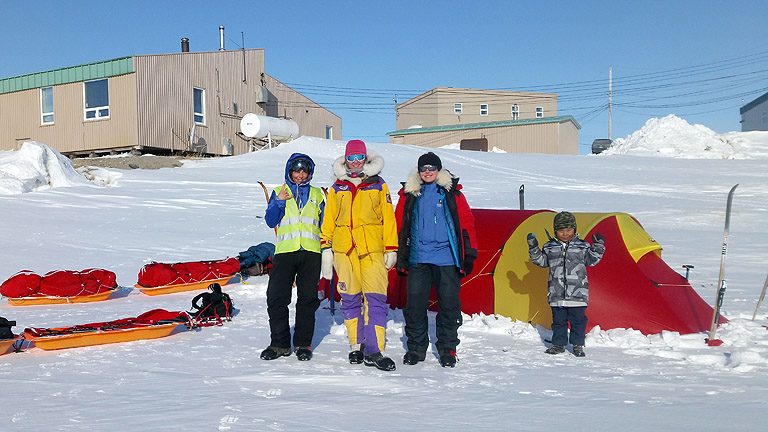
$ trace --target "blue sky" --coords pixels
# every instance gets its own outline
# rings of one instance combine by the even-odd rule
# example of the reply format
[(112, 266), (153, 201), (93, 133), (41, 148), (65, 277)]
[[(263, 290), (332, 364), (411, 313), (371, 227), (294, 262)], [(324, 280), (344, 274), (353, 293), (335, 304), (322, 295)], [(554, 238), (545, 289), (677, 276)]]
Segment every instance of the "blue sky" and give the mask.
[(386, 133), (395, 129), (394, 98), (401, 102), (435, 86), (559, 93), (559, 115), (573, 115), (581, 125), (579, 153), (588, 153), (593, 140), (608, 136), (608, 70), (613, 69), (612, 138), (624, 137), (641, 128), (648, 119), (673, 114), (719, 132), (740, 131), (740, 107), (768, 91), (768, 2), (762, 0), (742, 1), (479, 1), (257, 1), (76, 1), (68, 2), (42, 0), (37, 2), (3, 1), (0, 35), (0, 78), (132, 55), (178, 52), (182, 36), (190, 39), (190, 51), (213, 51), (219, 49), (219, 25), (225, 26), (227, 49), (249, 48), (265, 48), (266, 72), (343, 117), (343, 138), (388, 143)]

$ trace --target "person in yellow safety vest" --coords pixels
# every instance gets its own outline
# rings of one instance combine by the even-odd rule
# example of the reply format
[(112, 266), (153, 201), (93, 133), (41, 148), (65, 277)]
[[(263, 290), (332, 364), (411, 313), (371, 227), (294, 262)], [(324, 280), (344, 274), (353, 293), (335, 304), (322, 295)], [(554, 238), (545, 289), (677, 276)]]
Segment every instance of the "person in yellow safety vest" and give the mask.
[(337, 158), (333, 164), (333, 173), (337, 179), (328, 192), (325, 217), (322, 226), (321, 240), (322, 254), (322, 276), (330, 281), (335, 266), (338, 278), (337, 289), (341, 297), (341, 310), (344, 318), (351, 349), (349, 360), (351, 364), (363, 364), (387, 371), (395, 370), (395, 363), (384, 354), (388, 306), (386, 302), (388, 283), (388, 270), (395, 266), (398, 240), (394, 210), (387, 184), (379, 175), (384, 165), (383, 157), (368, 151), (364, 142), (359, 140), (352, 140), (347, 143), (344, 156)]
[(291, 339), (288, 307), (291, 301), (292, 287), (295, 279), (297, 290), (296, 314), (293, 341), (294, 350), (299, 361), (310, 361), (313, 355), (311, 346), (315, 324), (315, 313), (319, 306), (318, 287), (321, 265), (320, 228), (322, 223), (326, 197), (321, 189), (309, 185), (316, 165), (308, 155), (294, 152), (287, 161), (285, 171), (285, 183), (273, 190), (266, 209), (265, 220), (268, 226), (276, 229), (277, 239), (267, 292), (267, 307), (271, 336), (271, 343), (261, 354), (261, 359), (270, 360), (291, 354)]

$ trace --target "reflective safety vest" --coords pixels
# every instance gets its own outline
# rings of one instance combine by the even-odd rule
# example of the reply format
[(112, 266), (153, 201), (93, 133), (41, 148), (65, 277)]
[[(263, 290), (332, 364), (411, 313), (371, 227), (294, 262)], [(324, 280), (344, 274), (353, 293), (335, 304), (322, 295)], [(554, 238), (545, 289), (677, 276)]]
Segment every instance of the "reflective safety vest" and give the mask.
[[(302, 248), (308, 251), (320, 253), (320, 206), (326, 197), (320, 188), (310, 186), (309, 199), (300, 212), (295, 196), (285, 201), (285, 213), (277, 228), (277, 240), (275, 254), (298, 251)], [(285, 185), (274, 190), (276, 196), (280, 191)]]

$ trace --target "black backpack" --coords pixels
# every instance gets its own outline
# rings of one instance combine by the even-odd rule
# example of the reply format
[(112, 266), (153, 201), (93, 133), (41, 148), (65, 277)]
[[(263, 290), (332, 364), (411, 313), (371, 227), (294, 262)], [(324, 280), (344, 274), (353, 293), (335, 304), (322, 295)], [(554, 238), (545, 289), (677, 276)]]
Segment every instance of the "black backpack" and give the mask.
[(192, 304), (193, 309), (191, 313), (192, 318), (196, 320), (216, 319), (219, 320), (230, 320), (232, 315), (233, 307), (233, 303), (229, 295), (223, 292), (221, 286), (217, 283), (213, 283), (208, 286), (210, 292), (205, 292), (193, 297)]
[(12, 339), (16, 337), (11, 330), (12, 327), (16, 325), (16, 321), (8, 321), (6, 318), (0, 317), (0, 340), (5, 339)]

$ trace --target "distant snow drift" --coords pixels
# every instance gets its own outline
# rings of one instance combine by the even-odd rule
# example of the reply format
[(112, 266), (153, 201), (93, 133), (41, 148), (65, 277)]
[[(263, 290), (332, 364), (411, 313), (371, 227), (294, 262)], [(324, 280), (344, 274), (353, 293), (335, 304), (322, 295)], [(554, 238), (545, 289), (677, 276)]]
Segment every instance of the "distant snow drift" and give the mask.
[(613, 145), (599, 155), (609, 155), (655, 156), (694, 159), (739, 159), (768, 158), (768, 132), (731, 132), (723, 134), (719, 134), (702, 125), (691, 125), (684, 120), (672, 114), (662, 118), (650, 118), (641, 129), (624, 138), (619, 138), (614, 141)]
[(0, 194), (9, 195), (24, 193), (58, 187), (65, 187), (90, 184), (88, 180), (76, 171), (71, 161), (57, 151), (41, 143), (31, 141), (23, 143), (21, 150), (8, 152), (0, 152)]

